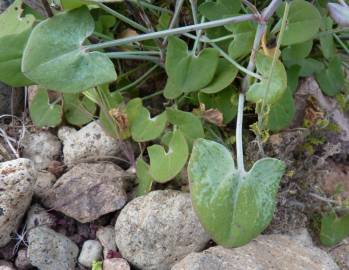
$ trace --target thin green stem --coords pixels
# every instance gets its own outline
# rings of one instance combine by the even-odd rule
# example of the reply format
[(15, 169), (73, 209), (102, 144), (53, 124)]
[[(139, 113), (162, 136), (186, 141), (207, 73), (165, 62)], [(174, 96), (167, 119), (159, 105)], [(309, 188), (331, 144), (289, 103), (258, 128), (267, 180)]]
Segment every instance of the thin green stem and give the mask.
[(144, 97), (142, 97), (142, 100), (147, 100), (153, 97), (163, 94), (164, 90), (162, 90), (157, 92), (156, 92)]
[(318, 38), (324, 35), (330, 35), (334, 33), (344, 32), (349, 31), (349, 27), (344, 27), (342, 28), (338, 28), (325, 31), (323, 31), (319, 32), (316, 36)]
[(229, 24), (242, 22), (247, 21), (254, 20), (255, 18), (253, 14), (245, 14), (247, 15), (242, 15), (208, 22), (197, 24), (166, 30), (139, 35), (105, 42), (97, 44), (86, 45), (85, 48), (90, 51), (95, 50), (117, 46), (118, 46), (130, 43), (159, 38), (166, 37), (166, 36), (182, 34), (197, 30), (204, 29), (212, 28)]
[(112, 52), (110, 53), (105, 53), (106, 56), (113, 59), (117, 59), (142, 60), (152, 61), (158, 63), (160, 62), (160, 58), (158, 57), (153, 56), (149, 55), (144, 55), (138, 54), (132, 55), (134, 54), (120, 54), (117, 52)]
[(145, 27), (132, 20), (116, 11), (110, 8), (102, 3), (96, 3), (99, 7), (108, 13), (114, 16), (120, 20), (128, 24), (134, 28), (143, 32), (148, 32), (148, 29)]
[(105, 40), (110, 41), (114, 39), (112, 38), (111, 37), (106, 35), (102, 33), (97, 32), (93, 32), (93, 35), (99, 38), (101, 38)]
[(172, 11), (169, 10), (165, 8), (159, 7), (150, 3), (146, 2), (147, 1), (137, 0), (130, 0), (130, 1), (140, 5), (144, 7), (149, 9), (154, 10), (161, 12), (164, 12), (172, 14)]
[[(177, 0), (176, 2), (175, 11), (169, 25), (169, 28), (167, 29), (172, 29), (177, 24), (178, 18), (180, 14), (180, 12), (184, 2), (184, 0)], [(167, 42), (167, 36), (166, 36), (163, 41), (162, 45), (165, 46)]]
[(155, 65), (152, 67), (140, 77), (138, 79), (131, 83), (117, 90), (117, 92), (122, 92), (128, 90), (128, 89), (133, 87), (137, 85), (147, 78), (158, 66), (159, 65)]
[[(199, 50), (200, 50), (199, 46), (200, 38), (202, 33), (202, 29), (198, 30), (196, 30), (196, 36), (192, 51), (192, 54), (195, 55), (196, 55)], [(198, 24), (197, 9), (197, 4), (196, 0), (190, 0), (191, 10), (192, 8), (192, 13), (194, 24)], [(205, 20), (205, 18), (203, 16), (201, 22), (202, 24)]]
[(245, 173), (244, 160), (242, 137), (243, 118), (244, 104), (244, 98), (245, 98), (243, 93), (239, 93), (238, 106), (238, 110), (236, 126), (236, 147), (237, 163), (238, 171), (241, 173)]
[(349, 49), (345, 43), (334, 33), (333, 32), (333, 36), (339, 44), (345, 51), (349, 56)]

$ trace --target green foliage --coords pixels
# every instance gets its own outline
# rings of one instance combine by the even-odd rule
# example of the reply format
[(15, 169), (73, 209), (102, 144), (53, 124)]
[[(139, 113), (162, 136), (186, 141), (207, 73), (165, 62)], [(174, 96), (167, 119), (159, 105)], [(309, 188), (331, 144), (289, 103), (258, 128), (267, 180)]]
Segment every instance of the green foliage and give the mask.
[(188, 172), (190, 182), (192, 199), (194, 209), (204, 227), (211, 236), (217, 243), (226, 247), (237, 247), (245, 244), (262, 232), (271, 221), (275, 207), (275, 198), (279, 183), (285, 169), (284, 163), (276, 159), (268, 158), (257, 161), (249, 172), (245, 173), (237, 170), (230, 152), (223, 146), (215, 142), (202, 139), (198, 139), (194, 145), (192, 153), (189, 161)]
[(323, 245), (328, 246), (332, 246), (336, 244), (342, 240), (349, 235), (349, 216), (348, 214), (341, 217), (339, 217), (333, 212), (326, 214), (322, 217), (321, 223), (320, 240)]
[(150, 192), (152, 187), (153, 179), (151, 175), (149, 170), (150, 168), (148, 164), (142, 159), (138, 159), (136, 163), (136, 167), (137, 181), (138, 184), (137, 189), (137, 196), (142, 196)]
[(29, 108), (31, 118), (35, 125), (39, 127), (54, 127), (60, 124), (62, 120), (62, 107), (57, 104), (51, 104), (49, 98), (47, 90), (43, 88), (39, 88), (32, 101)]
[(92, 270), (102, 270), (103, 266), (103, 262), (101, 261), (93, 261), (92, 264)]
[(187, 142), (183, 134), (180, 130), (176, 130), (173, 134), (169, 143), (168, 151), (166, 152), (162, 146), (158, 145), (153, 145), (147, 148), (150, 160), (150, 173), (153, 178), (156, 182), (163, 183), (168, 181), (172, 179), (182, 170), (186, 163), (189, 154), (189, 150)]
[(256, 25), (251, 22), (244, 22), (240, 23), (227, 26), (225, 27), (234, 34), (234, 38), (232, 42), (230, 44), (228, 50), (230, 56), (234, 59), (245, 56), (251, 52), (253, 45), (254, 38), (256, 31)]
[(35, 27), (29, 38), (23, 54), (22, 69), (23, 73), (30, 79), (36, 83), (53, 90), (70, 93), (80, 92), (101, 84), (110, 82), (116, 80), (116, 74), (113, 64), (108, 57), (99, 52), (88, 52), (82, 45), (86, 38), (91, 35), (94, 29), (94, 22), (86, 7), (81, 8), (66, 12), (45, 20)]
[(85, 96), (81, 98), (79, 94), (70, 94), (66, 93), (63, 95), (64, 107), (63, 105), (64, 116), (67, 121), (71, 124), (77, 126), (82, 126), (91, 121), (92, 121), (94, 115), (96, 111), (97, 107), (95, 103)]
[(232, 1), (230, 0), (218, 0), (214, 2), (205, 2), (199, 6), (199, 12), (204, 16), (210, 20), (214, 20), (219, 19), (236, 14), (238, 14), (239, 11), (241, 6), (241, 1), (239, 0)]
[(263, 77), (261, 81), (253, 84), (249, 89), (246, 96), (247, 100), (256, 103), (263, 100), (267, 104), (272, 104), (279, 100), (283, 95), (287, 87), (287, 77), (285, 69), (281, 61), (277, 60), (271, 74), (272, 61), (272, 57), (267, 56), (260, 53), (257, 54), (256, 63), (257, 71), (262, 74)]

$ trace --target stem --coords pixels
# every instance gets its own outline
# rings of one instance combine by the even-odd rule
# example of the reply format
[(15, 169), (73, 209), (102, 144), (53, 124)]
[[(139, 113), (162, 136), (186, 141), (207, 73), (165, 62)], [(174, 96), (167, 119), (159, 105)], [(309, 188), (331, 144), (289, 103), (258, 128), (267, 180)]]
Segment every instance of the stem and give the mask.
[(333, 36), (339, 44), (345, 51), (348, 55), (349, 53), (349, 49), (343, 41), (334, 33), (333, 32)]
[[(175, 11), (170, 23), (168, 29), (172, 29), (176, 24), (178, 20), (178, 16), (180, 15), (180, 12), (184, 2), (184, 0), (177, 0), (176, 2)], [(166, 46), (167, 42), (167, 37), (164, 38), (162, 45), (165, 46)]]
[(237, 163), (238, 171), (241, 173), (245, 173), (244, 160), (243, 148), (242, 135), (243, 118), (244, 102), (244, 95), (245, 94), (241, 93), (239, 94), (238, 107), (237, 119), (236, 128), (236, 145)]
[(165, 8), (159, 7), (155, 5), (149, 3), (145, 1), (137, 0), (130, 0), (130, 1), (140, 5), (146, 8), (151, 9), (162, 12), (164, 12), (172, 14), (172, 11), (169, 10)]
[(153, 56), (149, 55), (142, 55), (136, 54), (138, 55), (126, 54), (120, 54), (117, 52), (114, 52), (110, 53), (106, 53), (104, 54), (110, 58), (115, 59), (127, 59), (140, 60), (144, 60), (153, 61), (157, 63), (160, 63), (160, 58), (158, 57)]
[[(201, 49), (199, 47), (200, 37), (202, 33), (202, 31), (201, 29), (196, 31), (196, 36), (192, 51), (192, 53), (195, 57), (196, 53)], [(198, 24), (197, 11), (197, 4), (196, 0), (190, 0), (191, 7), (192, 11), (192, 13), (194, 24)], [(205, 18), (203, 16), (201, 22), (202, 24), (205, 20)]]
[(145, 27), (137, 23), (125, 16), (110, 8), (102, 3), (96, 3), (99, 7), (108, 13), (114, 16), (120, 20), (128, 24), (136, 29), (141, 31), (144, 32), (148, 32), (148, 29)]
[(237, 23), (247, 21), (254, 20), (255, 18), (253, 14), (245, 14), (247, 15), (242, 15), (213, 21), (192, 25), (177, 28), (155, 32), (129, 37), (101, 43), (97, 44), (86, 45), (85, 47), (88, 51), (118, 46), (134, 42), (136, 42), (164, 37), (171, 35), (176, 35), (198, 30), (212, 28), (222, 26), (228, 24)]

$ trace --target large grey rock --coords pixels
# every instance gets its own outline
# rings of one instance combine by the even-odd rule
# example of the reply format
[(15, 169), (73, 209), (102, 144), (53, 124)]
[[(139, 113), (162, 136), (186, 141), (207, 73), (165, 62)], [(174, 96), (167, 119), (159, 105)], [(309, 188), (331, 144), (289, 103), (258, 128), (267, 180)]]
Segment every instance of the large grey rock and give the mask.
[(186, 257), (180, 262), (173, 266), (171, 270), (267, 270), (271, 269), (286, 270), (339, 270), (339, 268), (326, 252), (308, 243), (303, 243), (299, 238), (295, 239), (291, 236), (274, 234), (276, 235), (262, 235), (248, 244), (238, 248), (230, 249), (219, 246), (214, 247), (199, 253), (192, 253)]
[(144, 196), (136, 198), (126, 205), (121, 212), (115, 224), (116, 243), (123, 257), (136, 266), (143, 270), (165, 270), (170, 269), (171, 265), (191, 252), (202, 250), (209, 240), (209, 237), (200, 224), (192, 208), (189, 194), (170, 190), (163, 191), (154, 191)]
[(94, 260), (95, 261), (99, 261), (102, 257), (102, 246), (99, 241), (95, 240), (88, 240), (83, 243), (83, 244), (78, 260), (78, 262), (82, 265), (86, 267), (91, 267)]
[(57, 137), (51, 133), (47, 131), (41, 131), (33, 133), (26, 133), (26, 134), (22, 142), (23, 148), (23, 157), (30, 159), (34, 162), (36, 169), (39, 170), (46, 169), (49, 165), (51, 161), (56, 159), (59, 157), (61, 150), (61, 143)]
[(75, 130), (75, 129), (67, 127), (62, 127), (58, 132), (58, 137), (62, 140), (64, 145), (63, 149), (64, 161), (67, 165), (83, 161), (87, 158), (106, 157), (115, 155), (120, 152), (120, 142), (106, 134), (98, 122), (92, 122), (78, 131)]
[(101, 163), (81, 163), (75, 166), (70, 170), (59, 178), (52, 188), (47, 197), (47, 200), (43, 202), (46, 207), (53, 208), (58, 211), (62, 212), (66, 215), (75, 219), (82, 223), (90, 222), (97, 219), (101, 216), (119, 209), (126, 203), (127, 195), (124, 189), (124, 182), (130, 180), (129, 175), (124, 172), (121, 168), (111, 163), (99, 162)]
[(27, 159), (20, 158), (22, 159), (18, 159), (0, 163), (0, 237), (0, 247), (5, 246), (10, 240), (10, 234), (16, 231), (19, 224), (31, 201), (33, 193), (33, 187), (35, 183), (36, 173), (33, 162)]
[(76, 260), (79, 252), (77, 245), (65, 236), (54, 231), (44, 226), (40, 226), (33, 229), (29, 231), (28, 238), (28, 257), (32, 265), (42, 270), (70, 270), (75, 269)]

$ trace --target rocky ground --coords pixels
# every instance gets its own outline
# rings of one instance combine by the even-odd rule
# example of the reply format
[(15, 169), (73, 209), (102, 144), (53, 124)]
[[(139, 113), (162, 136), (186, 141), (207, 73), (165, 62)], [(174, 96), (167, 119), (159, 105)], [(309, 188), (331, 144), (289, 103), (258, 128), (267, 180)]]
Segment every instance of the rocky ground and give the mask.
[[(323, 188), (333, 189), (332, 178), (337, 184), (339, 180), (347, 185), (349, 168), (343, 161), (347, 159), (347, 154), (331, 142), (316, 148), (316, 155), (297, 157), (300, 152), (299, 146), (305, 145), (304, 131), (290, 130), (271, 136), (267, 149), (271, 155), (276, 155), (288, 163), (289, 172), (297, 168), (293, 174), (285, 175), (278, 197), (278, 209), (271, 225), (265, 233), (247, 245), (239, 248), (229, 249), (214, 244), (201, 226), (193, 211), (185, 177), (180, 182), (158, 186), (146, 196), (135, 197), (135, 174), (125, 161), (124, 144), (105, 134), (98, 122), (93, 122), (78, 130), (71, 127), (63, 126), (57, 130), (38, 130), (28, 123), (25, 127), (17, 121), (10, 123), (3, 120), (2, 129), (9, 136), (17, 136), (19, 148), (16, 157), (9, 147), (2, 133), (1, 144), (6, 151), (2, 151), (0, 169), (0, 270), (23, 269), (59, 270), (82, 269), (91, 269), (93, 261), (103, 261), (103, 270), (143, 269), (148, 270), (219, 270), (250, 269), (299, 269), (316, 270), (349, 269), (349, 240), (345, 240), (339, 245), (331, 249), (325, 249), (319, 245), (311, 223), (309, 208), (313, 210), (322, 205), (308, 194), (319, 185)], [(252, 143), (248, 150), (250, 161), (258, 157)]]

